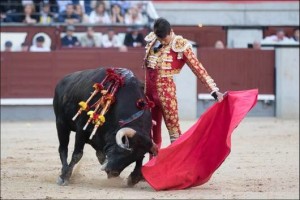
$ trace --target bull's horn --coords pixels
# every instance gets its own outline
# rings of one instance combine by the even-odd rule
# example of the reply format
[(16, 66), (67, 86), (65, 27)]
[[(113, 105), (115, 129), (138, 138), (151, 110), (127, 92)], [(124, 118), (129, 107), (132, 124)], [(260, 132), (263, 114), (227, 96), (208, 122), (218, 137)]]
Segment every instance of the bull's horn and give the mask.
[[(117, 132), (116, 137), (116, 143), (122, 148), (129, 150), (132, 150), (129, 147), (129, 143), (128, 138), (132, 138), (136, 133), (136, 131), (135, 130), (131, 128), (126, 127), (121, 129)], [(125, 145), (122, 141), (122, 138), (125, 136), (126, 142), (125, 140)]]

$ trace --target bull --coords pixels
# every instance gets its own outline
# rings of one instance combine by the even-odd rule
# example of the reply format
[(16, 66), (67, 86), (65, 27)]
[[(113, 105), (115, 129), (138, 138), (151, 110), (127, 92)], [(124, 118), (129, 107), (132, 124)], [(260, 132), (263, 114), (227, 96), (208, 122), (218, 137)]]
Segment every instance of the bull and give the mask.
[[(95, 150), (98, 160), (102, 166), (102, 170), (106, 172), (108, 178), (119, 176), (126, 167), (135, 162), (135, 166), (127, 180), (127, 185), (132, 186), (139, 182), (142, 178), (141, 169), (145, 153), (157, 154), (157, 147), (152, 141), (150, 136), (152, 124), (150, 109), (144, 109), (140, 116), (133, 118), (141, 109), (137, 106), (136, 102), (141, 99), (146, 99), (141, 83), (134, 74), (130, 70), (122, 68), (115, 68), (115, 72), (123, 76), (124, 84), (120, 87), (115, 95), (115, 101), (105, 115), (105, 123), (97, 129), (96, 133), (91, 136), (93, 126), (88, 126), (84, 131), (84, 127), (89, 117), (84, 111), (76, 120), (72, 119), (78, 110), (78, 102), (89, 98), (93, 90), (93, 84), (102, 82), (105, 77), (108, 69), (103, 68), (93, 69), (76, 72), (65, 76), (56, 86), (53, 102), (53, 106), (56, 120), (56, 126), (59, 142), (59, 146), (58, 150), (62, 166), (60, 174), (57, 181), (58, 185), (67, 185), (72, 174), (74, 166), (79, 162), (82, 157), (85, 144), (90, 144)], [(67, 162), (68, 154), (68, 146), (71, 131), (76, 132), (74, 149), (70, 163)], [(98, 93), (91, 102), (91, 104), (95, 103), (102, 95)], [(119, 122), (127, 119), (133, 119), (122, 126)]]

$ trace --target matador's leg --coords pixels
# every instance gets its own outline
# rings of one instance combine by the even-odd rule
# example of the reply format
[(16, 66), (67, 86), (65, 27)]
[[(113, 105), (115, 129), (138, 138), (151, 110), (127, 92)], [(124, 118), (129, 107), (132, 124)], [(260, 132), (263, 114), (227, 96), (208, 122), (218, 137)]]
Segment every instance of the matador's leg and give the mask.
[(155, 143), (158, 147), (160, 149), (162, 141), (161, 130), (162, 116), (162, 112), (160, 107), (159, 106), (155, 106), (155, 107), (151, 109), (152, 117), (152, 118), (156, 123), (156, 125), (153, 125), (152, 130), (152, 138)]
[(173, 81), (172, 77), (167, 77), (169, 78), (163, 78), (162, 83), (163, 83), (161, 88), (159, 90), (158, 88), (159, 94), (159, 98), (160, 98), (163, 115), (167, 128), (169, 132), (171, 143), (175, 141), (181, 134), (180, 126), (179, 124), (178, 109), (178, 105), (176, 95), (176, 87), (174, 82)]

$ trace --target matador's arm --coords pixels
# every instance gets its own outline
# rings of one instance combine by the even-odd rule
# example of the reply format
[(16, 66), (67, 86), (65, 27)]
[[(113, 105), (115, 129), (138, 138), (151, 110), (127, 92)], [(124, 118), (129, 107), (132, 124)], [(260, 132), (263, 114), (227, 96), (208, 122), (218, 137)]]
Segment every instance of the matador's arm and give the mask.
[(200, 80), (206, 87), (210, 93), (211, 94), (215, 97), (213, 94), (214, 92), (218, 92), (219, 90), (219, 89), (213, 79), (209, 75), (206, 70), (203, 66), (199, 61), (193, 52), (191, 47), (189, 47), (183, 52), (184, 58), (188, 66), (190, 67), (193, 72)]
[(209, 75), (206, 70), (203, 66), (199, 61), (196, 56), (193, 52), (192, 50), (192, 46), (188, 41), (186, 38), (185, 40), (182, 36), (176, 35), (172, 43), (172, 49), (173, 51), (178, 53), (177, 59), (184, 59), (187, 64), (191, 69), (193, 72), (200, 80), (206, 87), (212, 96), (217, 100), (219, 95), (219, 89), (214, 81)]

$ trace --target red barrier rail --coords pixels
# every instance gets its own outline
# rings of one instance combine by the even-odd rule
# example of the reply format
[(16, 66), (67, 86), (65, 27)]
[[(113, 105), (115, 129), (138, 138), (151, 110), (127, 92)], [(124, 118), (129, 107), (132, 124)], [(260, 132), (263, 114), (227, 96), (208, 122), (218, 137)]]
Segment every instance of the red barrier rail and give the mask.
[[(141, 80), (144, 80), (144, 72), (141, 66), (144, 55), (144, 48), (133, 48), (126, 52), (119, 52), (118, 49), (100, 49), (64, 49), (46, 53), (13, 52), (15, 53), (5, 52), (1, 52), (1, 98), (52, 98), (54, 94), (54, 89), (57, 82), (64, 76), (69, 73), (81, 70), (100, 67), (123, 67), (131, 69)], [(274, 89), (275, 85), (274, 80), (275, 73), (274, 62), (275, 55), (273, 50), (234, 49), (228, 49), (222, 50), (206, 48), (202, 49), (198, 49), (198, 56), (203, 64), (207, 69), (209, 73), (215, 80), (222, 91), (231, 90), (240, 90), (254, 88), (258, 88), (261, 94), (274, 94)], [(199, 93), (204, 93), (208, 92), (198, 80), (198, 90), (194, 97)]]

